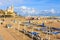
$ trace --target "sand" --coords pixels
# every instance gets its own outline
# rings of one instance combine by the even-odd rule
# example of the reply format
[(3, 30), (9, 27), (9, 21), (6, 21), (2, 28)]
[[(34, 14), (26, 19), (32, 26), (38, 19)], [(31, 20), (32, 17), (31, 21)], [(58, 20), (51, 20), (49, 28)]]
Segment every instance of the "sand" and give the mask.
[[(3, 38), (3, 40), (33, 40), (24, 34), (18, 31), (19, 30), (26, 29), (24, 30), (32, 32), (33, 31), (38, 32), (40, 37), (43, 38), (50, 38), (50, 40), (54, 40), (58, 38), (59, 37), (60, 37), (59, 35), (49, 35), (45, 34), (41, 31), (37, 31), (33, 28), (41, 28), (36, 26), (35, 26), (31, 28), (28, 27), (23, 25), (20, 25), (22, 22), (29, 21), (23, 18), (4, 18), (4, 19), (3, 24), (0, 24), (0, 34)], [(30, 21), (34, 24), (40, 24), (44, 22), (46, 26), (51, 27), (60, 28), (60, 22), (55, 21), (57, 20), (54, 21), (54, 19), (51, 23), (50, 20), (46, 19), (48, 20), (32, 20)], [(11, 24), (12, 26), (12, 28), (6, 28), (6, 24)], [(17, 21), (14, 23), (13, 20)], [(0, 18), (0, 20), (3, 19), (3, 18)], [(16, 30), (17, 28), (18, 30)], [(0, 36), (0, 38), (1, 38), (1, 37)]]

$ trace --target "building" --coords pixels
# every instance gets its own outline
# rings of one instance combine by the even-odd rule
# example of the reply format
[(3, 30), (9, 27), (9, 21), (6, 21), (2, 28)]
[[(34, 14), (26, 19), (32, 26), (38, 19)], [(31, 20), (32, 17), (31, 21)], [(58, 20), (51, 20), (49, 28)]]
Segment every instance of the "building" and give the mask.
[(13, 4), (12, 6), (6, 9), (5, 14), (6, 15), (10, 15), (14, 17), (16, 16), (16, 12), (15, 14)]
[(9, 7), (5, 10), (0, 10), (0, 17), (17, 17), (17, 15), (15, 11), (14, 10), (14, 6), (13, 5)]
[(0, 16), (4, 15), (6, 13), (2, 10), (0, 10)]

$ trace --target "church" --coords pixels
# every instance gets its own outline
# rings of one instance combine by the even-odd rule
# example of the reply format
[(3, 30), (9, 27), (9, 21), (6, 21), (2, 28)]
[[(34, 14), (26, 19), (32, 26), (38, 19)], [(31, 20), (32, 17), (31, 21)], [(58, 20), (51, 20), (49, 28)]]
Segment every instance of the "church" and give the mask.
[(5, 10), (0, 10), (0, 17), (15, 17), (16, 15), (16, 13), (14, 11), (14, 7), (12, 6), (10, 7)]

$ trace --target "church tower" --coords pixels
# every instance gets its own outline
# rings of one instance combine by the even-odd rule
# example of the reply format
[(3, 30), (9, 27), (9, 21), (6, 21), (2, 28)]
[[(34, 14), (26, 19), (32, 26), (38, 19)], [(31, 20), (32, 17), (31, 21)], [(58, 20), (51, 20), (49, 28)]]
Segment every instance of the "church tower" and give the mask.
[(6, 10), (9, 12), (14, 12), (14, 6), (13, 5)]
[(15, 17), (16, 14), (15, 14), (14, 10), (14, 6), (13, 5), (9, 7), (8, 7), (6, 11), (5, 10), (5, 15), (10, 15), (14, 17)]

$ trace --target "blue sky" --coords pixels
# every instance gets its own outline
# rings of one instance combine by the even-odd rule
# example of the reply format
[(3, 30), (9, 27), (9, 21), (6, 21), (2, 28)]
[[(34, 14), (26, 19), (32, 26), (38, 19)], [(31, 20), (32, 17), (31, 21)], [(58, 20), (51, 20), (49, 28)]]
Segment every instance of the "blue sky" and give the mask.
[[(57, 13), (53, 14), (58, 16), (59, 15), (60, 17), (60, 13), (59, 10), (60, 12), (60, 0), (0, 0), (0, 9), (5, 9), (10, 6), (13, 5), (15, 7), (15, 11), (19, 12), (20, 11), (20, 7), (25, 6), (26, 8), (33, 8), (37, 10), (48, 10), (55, 9), (53, 10), (58, 11), (59, 13)], [(31, 9), (31, 10), (32, 10), (33, 9)], [(23, 11), (24, 11), (24, 10), (23, 9)], [(21, 14), (21, 13), (20, 12), (20, 14)], [(45, 15), (45, 14), (44, 13), (44, 15)], [(52, 14), (51, 13), (51, 15), (52, 15)]]

